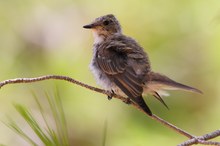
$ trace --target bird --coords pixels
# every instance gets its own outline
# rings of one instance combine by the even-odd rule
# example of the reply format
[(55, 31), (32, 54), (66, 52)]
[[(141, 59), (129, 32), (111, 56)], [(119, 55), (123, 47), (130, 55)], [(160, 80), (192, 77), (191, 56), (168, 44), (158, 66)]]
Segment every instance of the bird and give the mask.
[[(83, 28), (92, 30), (94, 38), (93, 49), (93, 56), (89, 67), (94, 76), (96, 80), (97, 84), (114, 95), (115, 94), (125, 96), (130, 100), (137, 104), (144, 112), (150, 116), (152, 116), (152, 112), (148, 106), (143, 98), (143, 95), (152, 95), (161, 102), (164, 106), (168, 107), (162, 98), (166, 90), (181, 90), (194, 92), (199, 93), (203, 93), (200, 90), (177, 82), (162, 74), (152, 71), (148, 55), (144, 50), (144, 48), (140, 46), (136, 40), (130, 37), (123, 34), (120, 24), (116, 17), (112, 14), (106, 14), (108, 15), (101, 16), (97, 18), (90, 23), (83, 26)], [(111, 95), (107, 97), (111, 99)]]

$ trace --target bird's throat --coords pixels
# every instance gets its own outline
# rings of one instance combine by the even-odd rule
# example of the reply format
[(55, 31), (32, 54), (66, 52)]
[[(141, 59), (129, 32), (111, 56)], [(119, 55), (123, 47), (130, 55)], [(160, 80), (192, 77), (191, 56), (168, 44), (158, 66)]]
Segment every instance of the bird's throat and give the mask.
[(106, 38), (105, 35), (101, 34), (96, 31), (93, 31), (94, 40), (94, 44), (99, 44), (103, 42)]

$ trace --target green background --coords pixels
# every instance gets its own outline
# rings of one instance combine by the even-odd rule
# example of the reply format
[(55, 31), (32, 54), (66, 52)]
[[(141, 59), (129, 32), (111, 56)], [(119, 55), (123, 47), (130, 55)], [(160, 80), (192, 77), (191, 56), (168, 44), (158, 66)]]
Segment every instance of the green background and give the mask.
[[(32, 77), (50, 74), (64, 75), (72, 77), (90, 85), (97, 86), (93, 77), (89, 70), (88, 65), (92, 57), (92, 50), (93, 38), (91, 31), (83, 29), (82, 26), (91, 22), (94, 18), (111, 13), (115, 15), (120, 20), (124, 34), (131, 36), (137, 40), (149, 55), (153, 70), (164, 74), (175, 80), (197, 88), (203, 91), (203, 95), (178, 91), (171, 91), (171, 96), (163, 98), (171, 110), (168, 110), (151, 96), (145, 98), (149, 106), (155, 114), (185, 130), (194, 135), (201, 135), (219, 129), (220, 117), (220, 40), (220, 0), (214, 0), (165, 0), (117, 0), (107, 1), (95, 0), (91, 1), (81, 0), (46, 0), (42, 1), (36, 0), (0, 0), (0, 80), (21, 77)], [(36, 83), (9, 85), (0, 89), (0, 120), (6, 122), (8, 116), (13, 118), (29, 135), (33, 135), (33, 139), (38, 140), (18, 115), (13, 107), (13, 103), (20, 103), (30, 107), (36, 117), (40, 117), (32, 96), (33, 91), (39, 99), (43, 101), (45, 91), (52, 94), (57, 87), (62, 99), (67, 121), (71, 145), (90, 146), (102, 146), (104, 126), (106, 121), (107, 129), (106, 146), (117, 146), (176, 145), (188, 139), (174, 132), (146, 116), (137, 110), (115, 99), (108, 101), (106, 96), (63, 81), (49, 81)], [(7, 145), (27, 145), (27, 143), (2, 123), (0, 123), (0, 143)]]

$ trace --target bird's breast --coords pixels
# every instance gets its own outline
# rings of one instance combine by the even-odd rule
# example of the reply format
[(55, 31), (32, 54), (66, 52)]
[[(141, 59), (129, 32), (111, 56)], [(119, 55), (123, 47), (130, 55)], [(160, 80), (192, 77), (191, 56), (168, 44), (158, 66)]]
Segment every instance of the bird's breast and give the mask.
[(101, 70), (96, 61), (97, 57), (96, 59), (97, 55), (97, 45), (94, 45), (93, 52), (94, 50), (93, 55), (93, 57), (89, 66), (89, 67), (95, 78), (98, 85), (99, 85), (106, 90), (114, 90), (112, 89), (116, 86), (115, 85), (105, 73)]

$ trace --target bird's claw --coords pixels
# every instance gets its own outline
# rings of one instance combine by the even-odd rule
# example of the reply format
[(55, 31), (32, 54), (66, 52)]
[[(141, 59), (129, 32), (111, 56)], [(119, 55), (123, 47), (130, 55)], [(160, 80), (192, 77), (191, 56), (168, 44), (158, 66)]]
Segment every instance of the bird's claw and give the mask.
[(131, 105), (131, 99), (130, 98), (126, 98), (125, 102), (124, 100), (123, 102), (129, 105), (130, 103)]
[(110, 91), (106, 94), (108, 94), (107, 98), (109, 99), (107, 100), (111, 100), (112, 98), (115, 94), (113, 90)]
[(108, 100), (111, 100), (112, 98), (112, 96), (108, 96), (110, 95), (107, 96)]

